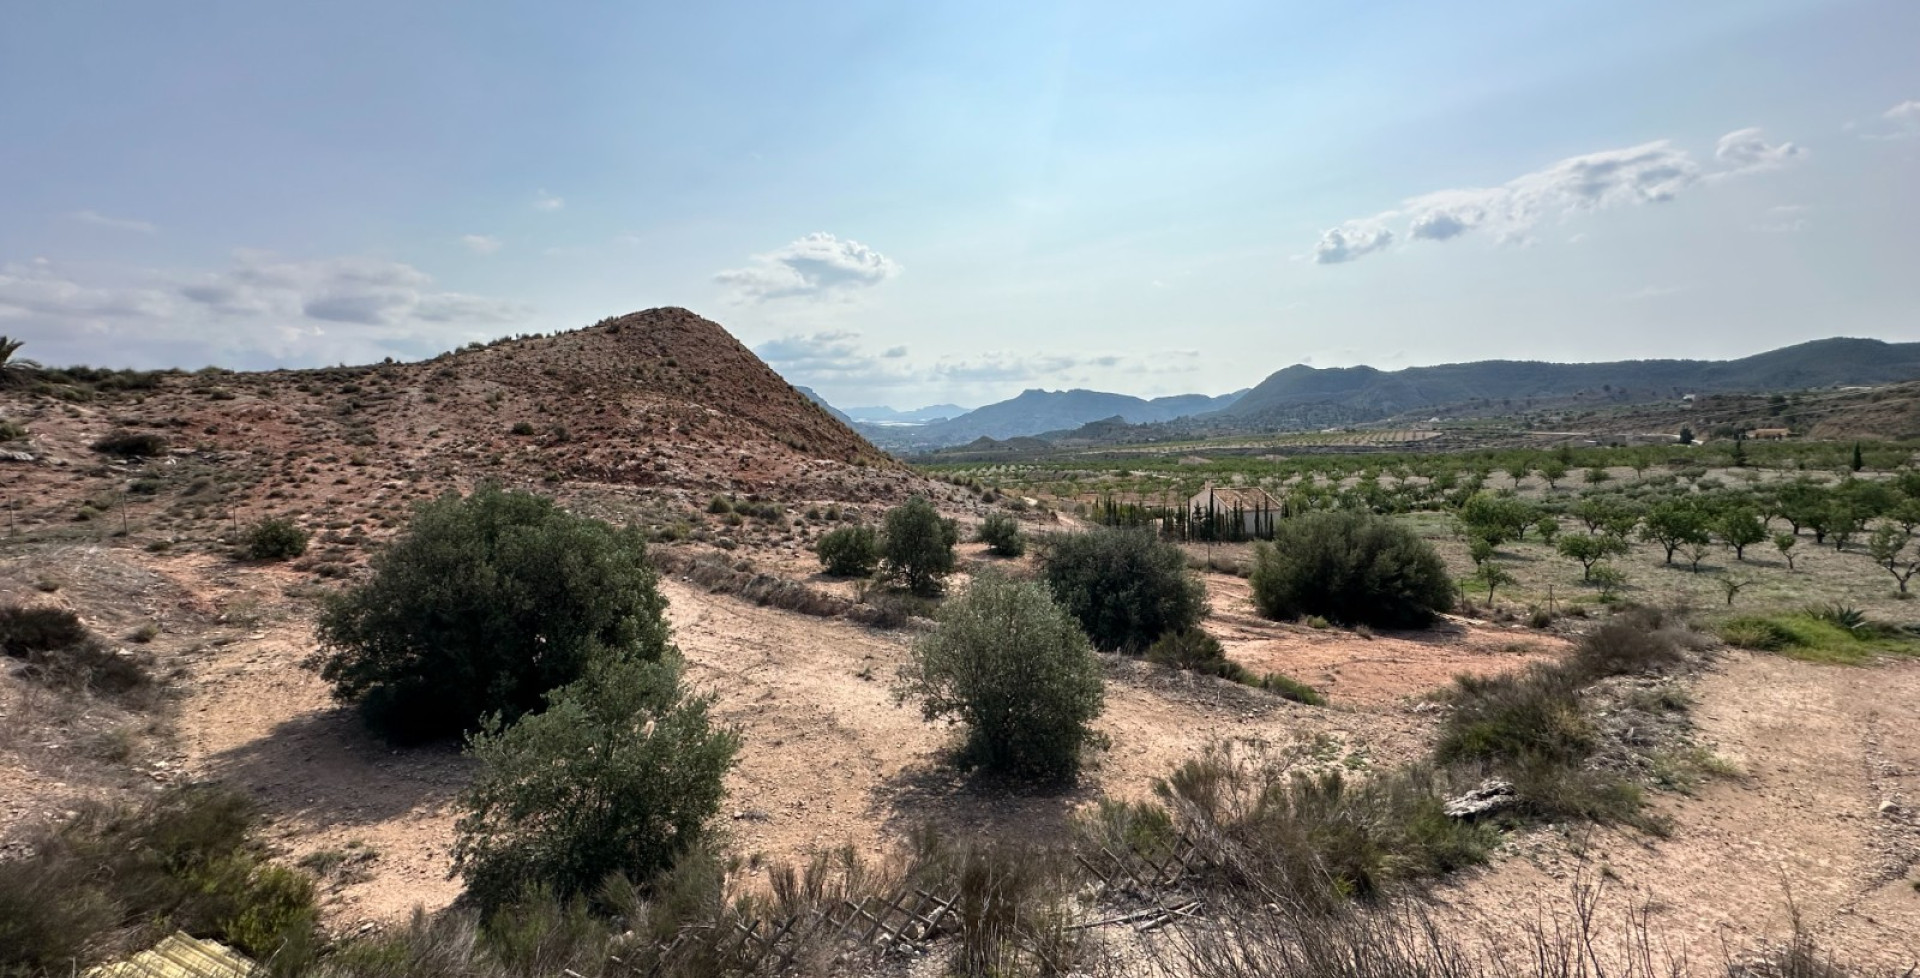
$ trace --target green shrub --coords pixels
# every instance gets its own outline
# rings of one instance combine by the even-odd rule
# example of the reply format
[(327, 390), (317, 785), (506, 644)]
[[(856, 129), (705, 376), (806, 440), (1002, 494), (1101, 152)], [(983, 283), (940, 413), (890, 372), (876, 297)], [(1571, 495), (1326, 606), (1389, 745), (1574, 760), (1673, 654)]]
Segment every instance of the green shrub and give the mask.
[(1636, 787), (1612, 774), (1589, 767), (1589, 760), (1598, 746), (1597, 731), (1579, 700), (1583, 680), (1580, 669), (1538, 663), (1526, 671), (1485, 678), (1459, 676), (1452, 694), (1453, 711), (1443, 726), (1434, 754), (1439, 761), (1497, 773), (1511, 782), (1525, 813), (1544, 818), (1574, 818), (1605, 822), (1622, 821), (1657, 831), (1660, 823), (1640, 815), (1642, 796)]
[(281, 518), (271, 518), (256, 524), (248, 530), (245, 540), (245, 550), (251, 559), (281, 561), (301, 556), (306, 552), (310, 538), (308, 532), (289, 519)]
[(1258, 545), (1250, 583), (1256, 608), (1265, 616), (1281, 620), (1317, 615), (1345, 625), (1363, 624), (1382, 627), (1414, 627), (1430, 623), (1436, 614), (1452, 607), (1457, 595), (1444, 563), (1432, 547), (1406, 527), (1388, 518), (1359, 511), (1313, 513), (1279, 523), (1273, 543)]
[(268, 864), (252, 835), (256, 819), (251, 803), (242, 795), (213, 785), (174, 787), (139, 809), (85, 805), (75, 818), (35, 839), (26, 858), (0, 861), (0, 974), (66, 974), (87, 964), (145, 946), (176, 929), (226, 942), (261, 960), (272, 958), (276, 973), (294, 973), (308, 960), (316, 943), (314, 896), (310, 880), (294, 871)]
[(1248, 685), (1274, 693), (1285, 699), (1304, 704), (1317, 706), (1325, 704), (1326, 700), (1318, 691), (1299, 681), (1280, 673), (1266, 673), (1256, 680), (1246, 681)]
[(880, 558), (877, 534), (871, 527), (859, 526), (838, 527), (823, 535), (816, 541), (814, 549), (828, 575), (843, 577), (863, 577), (871, 573), (878, 563)]
[(1058, 536), (1050, 542), (1043, 564), (1043, 576), (1054, 597), (1079, 622), (1097, 649), (1138, 653), (1168, 633), (1192, 628), (1206, 612), (1205, 588), (1186, 568), (1185, 554), (1177, 545), (1158, 539), (1151, 531), (1137, 528), (1106, 528)]
[(643, 532), (573, 515), (543, 497), (485, 485), (466, 498), (451, 494), (420, 507), (401, 536), (373, 560), (371, 579), (326, 601), (317, 624), (323, 652), (322, 673), (338, 699), (359, 704), (372, 727), (399, 741), (458, 735), (496, 713), (507, 723), (540, 706), (547, 692), (578, 679), (596, 659), (658, 660), (668, 649), (665, 604), (646, 556)]
[(143, 432), (115, 431), (93, 443), (91, 447), (95, 452), (122, 457), (152, 457), (165, 454), (169, 446), (167, 439), (159, 434)]
[(689, 696), (681, 684), (677, 658), (656, 661), (606, 660), (580, 679), (553, 692), (545, 710), (523, 716), (509, 727), (495, 720), (472, 739), (470, 750), (484, 766), (461, 802), (465, 812), (456, 829), (454, 870), (466, 879), (468, 891), (483, 908), (496, 908), (536, 887), (563, 898), (592, 894), (615, 872), (637, 881), (651, 880), (701, 840), (722, 799), (724, 777), (735, 761), (740, 739), (734, 731), (714, 728), (709, 717), (711, 696)]
[(1310, 705), (1323, 705), (1325, 701), (1314, 689), (1280, 673), (1256, 675), (1227, 657), (1221, 644), (1209, 634), (1196, 627), (1165, 634), (1147, 649), (1145, 657), (1150, 661), (1167, 667), (1206, 674), (1275, 693), (1285, 699)]
[(990, 553), (1004, 557), (1018, 557), (1025, 553), (1026, 541), (1018, 520), (1011, 513), (995, 512), (984, 518), (977, 531), (977, 540), (988, 545)]
[(1212, 635), (1198, 628), (1189, 628), (1165, 633), (1146, 650), (1145, 656), (1148, 661), (1171, 668), (1198, 672), (1238, 680), (1244, 673), (1244, 669), (1226, 656), (1224, 648)]
[(958, 530), (954, 522), (941, 517), (925, 497), (915, 496), (906, 503), (887, 511), (882, 549), (888, 573), (915, 594), (928, 595), (939, 593), (942, 579), (955, 568), (954, 546), (958, 541)]
[(515, 436), (524, 437), (529, 437), (536, 434), (536, 428), (531, 422), (523, 421), (518, 421), (513, 424), (510, 429), (510, 433)]
[(1089, 725), (1105, 708), (1101, 666), (1075, 620), (1038, 585), (986, 576), (937, 612), (935, 629), (914, 646), (910, 663), (903, 668), (897, 696), (919, 700), (927, 719), (949, 718), (965, 725), (969, 732), (964, 761), (996, 773), (1039, 780), (1065, 780), (1077, 774), (1082, 749), (1096, 739)]
[(22, 425), (8, 419), (0, 418), (0, 442), (12, 441), (26, 438), (30, 433), (28, 429)]

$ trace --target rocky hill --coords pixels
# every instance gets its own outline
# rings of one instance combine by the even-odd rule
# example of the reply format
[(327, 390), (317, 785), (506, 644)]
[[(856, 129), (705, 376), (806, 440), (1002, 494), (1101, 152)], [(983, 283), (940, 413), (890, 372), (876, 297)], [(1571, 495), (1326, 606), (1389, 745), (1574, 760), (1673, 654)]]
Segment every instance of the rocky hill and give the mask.
[[(427, 361), (312, 370), (163, 372), (50, 371), (0, 390), (0, 416), (27, 431), (8, 443), (0, 469), (13, 490), (13, 518), (20, 527), (108, 518), (128, 506), (179, 514), (183, 526), (217, 513), (233, 524), (267, 514), (330, 513), (342, 526), (397, 520), (405, 501), (487, 480), (557, 489), (654, 487), (703, 501), (707, 493), (728, 492), (785, 500), (882, 500), (904, 495), (921, 480), (789, 385), (720, 326), (683, 309), (664, 307), (606, 320), (585, 329), (470, 346)], [(97, 450), (103, 439), (149, 436), (153, 444), (118, 455)]]

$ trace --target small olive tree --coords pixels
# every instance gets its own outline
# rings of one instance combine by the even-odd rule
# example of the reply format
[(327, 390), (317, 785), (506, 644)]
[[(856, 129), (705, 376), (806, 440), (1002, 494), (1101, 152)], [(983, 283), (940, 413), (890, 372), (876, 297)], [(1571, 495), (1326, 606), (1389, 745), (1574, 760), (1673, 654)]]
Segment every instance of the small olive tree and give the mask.
[(1105, 708), (1101, 667), (1078, 623), (1040, 585), (990, 576), (979, 579), (963, 594), (945, 604), (936, 614), (937, 627), (916, 645), (895, 689), (898, 698), (919, 700), (926, 719), (948, 718), (969, 728), (963, 762), (1000, 774), (1036, 780), (1070, 780), (1078, 771), (1082, 750), (1098, 737), (1089, 725)]
[(669, 647), (665, 611), (641, 532), (570, 514), (547, 498), (485, 485), (466, 497), (450, 494), (420, 507), (402, 535), (374, 560), (371, 579), (328, 600), (318, 620), (323, 676), (338, 699), (359, 704), (371, 727), (398, 741), (458, 736), (498, 713), (508, 723), (541, 706), (547, 692), (578, 679), (596, 659), (658, 660)]
[(713, 698), (686, 693), (676, 657), (656, 661), (610, 660), (597, 664), (588, 675), (553, 692), (546, 709), (505, 727), (496, 716), (470, 741), (469, 752), (483, 763), (480, 772), (460, 801), (464, 812), (456, 827), (453, 869), (467, 881), (468, 892), (483, 909), (496, 908), (536, 886), (562, 898), (592, 894), (614, 873), (641, 883), (656, 877), (703, 840), (723, 797), (723, 779), (734, 763), (741, 742), (736, 732), (715, 726), (708, 715)]
[(880, 560), (877, 535), (873, 528), (864, 526), (849, 526), (837, 528), (821, 536), (815, 545), (815, 551), (828, 575), (840, 577), (863, 577), (871, 573)]
[(1056, 600), (1072, 614), (1098, 649), (1139, 653), (1166, 634), (1194, 627), (1207, 610), (1204, 588), (1186, 566), (1186, 554), (1174, 543), (1159, 539), (1149, 529), (1116, 527), (1056, 536), (1047, 547), (1043, 575)]
[(1390, 518), (1354, 511), (1310, 513), (1278, 524), (1273, 543), (1258, 545), (1250, 583), (1256, 608), (1269, 618), (1288, 619), (1314, 614), (1344, 624), (1403, 627), (1422, 626), (1453, 605), (1457, 594), (1443, 561), (1428, 543)]
[(915, 594), (927, 595), (939, 593), (942, 579), (954, 569), (956, 561), (953, 549), (958, 540), (958, 530), (954, 521), (941, 517), (926, 497), (915, 496), (905, 503), (888, 511), (885, 518), (883, 552), (887, 571)]
[(1026, 540), (1018, 520), (1011, 513), (996, 511), (986, 516), (977, 530), (977, 540), (987, 544), (990, 552), (997, 556), (1018, 557), (1026, 552)]

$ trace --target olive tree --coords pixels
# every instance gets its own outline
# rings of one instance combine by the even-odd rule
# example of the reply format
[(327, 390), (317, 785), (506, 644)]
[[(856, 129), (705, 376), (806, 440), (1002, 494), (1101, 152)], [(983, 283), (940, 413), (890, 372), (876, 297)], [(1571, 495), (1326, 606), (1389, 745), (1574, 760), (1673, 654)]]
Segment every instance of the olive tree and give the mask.
[(942, 518), (925, 497), (915, 495), (905, 503), (888, 511), (885, 518), (883, 550), (886, 570), (915, 594), (935, 594), (940, 590), (941, 580), (954, 569), (956, 561), (953, 549), (958, 540), (958, 528), (952, 520)]
[(485, 485), (465, 498), (452, 493), (420, 507), (403, 533), (373, 561), (371, 579), (327, 600), (316, 627), (322, 647), (322, 675), (340, 701), (358, 703), (371, 727), (398, 741), (451, 737), (477, 728), (486, 716), (499, 714), (507, 723), (541, 706), (548, 691), (575, 681), (599, 658), (657, 660), (669, 646), (664, 599), (658, 591), (641, 532), (570, 514), (545, 497)]
[(654, 878), (702, 840), (723, 798), (723, 779), (734, 763), (741, 742), (733, 730), (716, 727), (710, 719), (711, 696), (689, 695), (682, 685), (677, 656), (656, 661), (612, 660), (597, 664), (586, 676), (553, 692), (544, 711), (527, 714), (508, 727), (496, 716), (470, 742), (469, 752), (481, 762), (481, 770), (460, 801), (464, 813), (455, 827), (454, 870), (466, 880), (470, 894), (483, 909), (497, 907), (535, 886), (562, 898), (592, 894), (614, 873), (641, 882)]
[(1159, 539), (1148, 529), (1113, 527), (1056, 536), (1050, 542), (1043, 564), (1043, 576), (1055, 599), (1077, 620), (1097, 648), (1107, 651), (1140, 652), (1166, 634), (1195, 626), (1207, 610), (1204, 586), (1187, 570), (1185, 553), (1175, 544)]
[(936, 614), (936, 628), (915, 645), (895, 692), (900, 699), (917, 699), (927, 720), (947, 718), (968, 728), (963, 761), (1003, 775), (1039, 780), (1065, 780), (1077, 774), (1082, 750), (1098, 738), (1090, 724), (1105, 708), (1101, 667), (1077, 622), (1040, 585), (989, 576), (977, 580), (965, 593), (945, 604)]

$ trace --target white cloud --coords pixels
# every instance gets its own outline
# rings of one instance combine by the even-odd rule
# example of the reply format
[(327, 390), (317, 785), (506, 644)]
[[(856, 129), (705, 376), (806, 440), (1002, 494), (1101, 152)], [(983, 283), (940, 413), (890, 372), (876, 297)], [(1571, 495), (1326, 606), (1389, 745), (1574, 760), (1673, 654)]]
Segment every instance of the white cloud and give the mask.
[[(180, 356), (185, 351), (224, 351), (229, 359), (306, 362), (352, 356), (373, 358), (390, 353), (431, 353), (531, 316), (529, 307), (501, 299), (434, 291), (430, 276), (404, 263), (354, 256), (312, 260), (286, 260), (262, 252), (241, 251), (225, 270), (191, 274), (142, 269), (120, 274), (115, 282), (93, 281), (44, 261), (0, 267), (0, 319), (24, 336), (66, 340), (81, 353), (74, 358), (96, 361), (112, 356)], [(80, 342), (82, 333), (110, 339)]]
[(1886, 111), (1882, 116), (1887, 120), (1897, 123), (1913, 125), (1920, 125), (1920, 100), (1909, 100), (1898, 104)]
[(468, 234), (461, 237), (461, 243), (475, 254), (484, 255), (490, 255), (499, 251), (503, 246), (503, 242), (496, 237), (478, 234)]
[(772, 252), (754, 256), (749, 267), (722, 271), (715, 275), (715, 281), (734, 290), (737, 301), (758, 302), (797, 297), (820, 298), (844, 297), (882, 283), (900, 273), (900, 265), (870, 247), (850, 239), (842, 240), (827, 232), (814, 232)]
[(539, 210), (548, 212), (560, 210), (566, 206), (564, 198), (551, 194), (543, 188), (537, 191), (534, 202), (534, 207)]
[(1769, 143), (1757, 127), (1730, 132), (1717, 142), (1715, 158), (1721, 169), (1705, 172), (1689, 153), (1665, 140), (1571, 157), (1493, 187), (1447, 189), (1408, 198), (1397, 208), (1344, 223), (1324, 233), (1314, 249), (1313, 260), (1324, 265), (1349, 261), (1386, 248), (1397, 240), (1443, 242), (1480, 230), (1489, 231), (1505, 242), (1526, 242), (1535, 225), (1585, 212), (1667, 202), (1705, 180), (1778, 169), (1807, 157), (1807, 150), (1790, 142)]
[(1722, 176), (1782, 168), (1807, 156), (1807, 150), (1790, 142), (1770, 144), (1765, 140), (1761, 128), (1746, 128), (1725, 134), (1718, 142), (1715, 153), (1715, 159), (1730, 169), (1717, 175)]
[(1314, 249), (1313, 257), (1316, 263), (1327, 264), (1346, 262), (1387, 246), (1394, 238), (1393, 232), (1384, 227), (1378, 219), (1350, 222), (1325, 231)]
[(36, 318), (42, 317), (92, 321), (141, 318), (165, 315), (177, 304), (167, 292), (153, 289), (91, 286), (76, 281), (45, 259), (37, 259), (29, 263), (0, 265), (0, 320)]
[(158, 229), (156, 225), (145, 221), (111, 217), (92, 210), (81, 210), (68, 215), (70, 220), (94, 226), (151, 235), (157, 233)]

